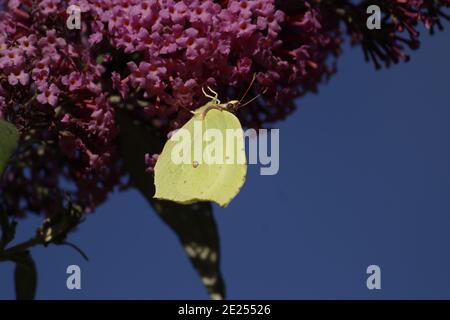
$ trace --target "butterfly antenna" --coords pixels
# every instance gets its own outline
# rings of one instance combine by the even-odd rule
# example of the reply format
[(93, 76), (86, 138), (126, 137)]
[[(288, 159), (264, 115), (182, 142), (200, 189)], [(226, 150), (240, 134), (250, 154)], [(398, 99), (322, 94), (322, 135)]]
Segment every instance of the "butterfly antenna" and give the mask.
[(245, 92), (241, 98), (239, 99), (239, 103), (241, 103), (245, 98), (249, 92), (250, 90), (253, 85), (256, 78), (256, 73), (254, 73), (251, 81)]
[(244, 107), (245, 106), (249, 104), (254, 101), (262, 95), (266, 93), (268, 89), (266, 87), (263, 91), (253, 98), (245, 103), (238, 106), (238, 108)]

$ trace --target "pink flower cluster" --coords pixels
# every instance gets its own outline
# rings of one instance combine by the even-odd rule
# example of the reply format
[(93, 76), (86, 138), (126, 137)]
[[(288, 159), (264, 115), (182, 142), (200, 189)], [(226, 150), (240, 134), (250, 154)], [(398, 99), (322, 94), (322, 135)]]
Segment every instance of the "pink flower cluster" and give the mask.
[(367, 60), (372, 60), (377, 68), (381, 68), (383, 63), (386, 67), (400, 61), (409, 61), (409, 56), (405, 51), (405, 47), (415, 50), (420, 46), (418, 26), (419, 22), (432, 32), (436, 28), (443, 29), (441, 19), (450, 20), (450, 15), (446, 13), (445, 8), (450, 6), (450, 0), (395, 0), (393, 1), (385, 0), (370, 3), (378, 5), (384, 14), (383, 19), (383, 24), (381, 30), (370, 30), (364, 27), (367, 17), (365, 5), (351, 5), (347, 6), (347, 15), (353, 18), (345, 22), (353, 44), (361, 45)]
[[(23, 166), (11, 169), (4, 181), (5, 194), (14, 190), (16, 196), (9, 199), (15, 212), (31, 210), (42, 211), (52, 211), (51, 207), (43, 208), (44, 198), (61, 185), (61, 178), (76, 183), (78, 196), (85, 207), (92, 209), (105, 199), (106, 195), (113, 187), (119, 177), (112, 175), (116, 160), (115, 139), (117, 132), (115, 121), (114, 110), (108, 100), (108, 93), (103, 90), (100, 80), (106, 69), (95, 61), (96, 56), (90, 52), (89, 43), (82, 37), (76, 40), (68, 31), (60, 28), (65, 26), (65, 3), (57, 0), (46, 0), (42, 1), (9, 1), (7, 11), (0, 11), (0, 97), (0, 116), (16, 124), (25, 139), (21, 146), (30, 156), (22, 161), (30, 167), (26, 175)], [(48, 190), (45, 194), (37, 193), (38, 188)], [(22, 196), (27, 200), (21, 202)]]
[[(190, 116), (189, 110), (196, 109), (208, 100), (202, 93), (202, 87), (209, 86), (218, 92), (222, 100), (239, 98), (256, 74), (256, 80), (249, 97), (265, 92), (261, 97), (237, 112), (244, 125), (256, 127), (285, 118), (294, 108), (294, 99), (308, 92), (316, 92), (318, 84), (335, 72), (333, 58), (339, 54), (344, 35), (343, 24), (355, 44), (360, 44), (376, 63), (381, 59), (388, 64), (405, 57), (401, 44), (407, 42), (413, 49), (417, 43), (416, 23), (422, 22), (429, 28), (440, 25), (439, 18), (446, 17), (441, 8), (450, 5), (450, 0), (427, 1), (416, 0), (376, 1), (389, 16), (383, 35), (366, 31), (364, 7), (351, 1), (239, 0), (143, 0), (12, 0), (0, 2), (0, 117), (14, 123), (22, 133), (22, 141), (15, 165), (9, 168), (0, 184), (0, 192), (11, 211), (19, 213), (31, 211), (52, 213), (57, 209), (51, 206), (52, 192), (72, 184), (74, 197), (84, 208), (93, 210), (118, 185), (123, 174), (121, 157), (117, 150), (117, 136), (120, 132), (115, 119), (118, 106), (133, 106), (132, 115), (166, 133), (181, 126)], [(72, 4), (81, 7), (82, 30), (68, 30), (66, 8)], [(413, 40), (401, 38), (400, 33), (405, 30)], [(157, 160), (148, 156), (144, 160), (149, 166)], [(119, 105), (111, 102), (118, 96), (122, 97)]]
[[(322, 76), (333, 71), (324, 62), (330, 51), (325, 49), (339, 45), (319, 24), (319, 12), (312, 8), (305, 14), (290, 18), (283, 12), (275, 7), (274, 1), (263, 1), (259, 0), (241, 1), (232, 0), (222, 4), (210, 0), (198, 1), (124, 1), (119, 5), (97, 8), (96, 13), (108, 29), (100, 30), (91, 42), (96, 42), (106, 38), (116, 48), (126, 53), (141, 55), (139, 61), (128, 61), (126, 71), (112, 73), (113, 85), (126, 99), (129, 92), (140, 92), (141, 98), (147, 102), (143, 110), (151, 117), (157, 117), (164, 121), (170, 119), (171, 130), (183, 123), (190, 114), (182, 110), (197, 108), (207, 101), (200, 88), (208, 85), (217, 90), (222, 98), (237, 98), (248, 85), (254, 72), (257, 77), (257, 84), (254, 88), (254, 94), (265, 89), (269, 89), (263, 100), (264, 107), (248, 107), (249, 124), (257, 126), (264, 122), (278, 120), (292, 109), (291, 100), (302, 90), (302, 86), (315, 86)], [(291, 26), (299, 36), (282, 35), (282, 26)]]

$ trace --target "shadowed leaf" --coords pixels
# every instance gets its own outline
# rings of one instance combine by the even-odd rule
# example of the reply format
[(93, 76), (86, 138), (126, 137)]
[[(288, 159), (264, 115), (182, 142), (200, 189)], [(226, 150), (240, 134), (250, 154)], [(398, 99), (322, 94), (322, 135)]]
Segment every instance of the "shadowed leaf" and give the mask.
[(220, 243), (217, 229), (212, 212), (212, 207), (210, 203), (201, 203), (189, 205), (180, 205), (175, 203), (153, 199), (154, 187), (152, 176), (145, 173), (145, 164), (144, 157), (146, 153), (152, 154), (161, 151), (163, 146), (162, 139), (156, 131), (133, 120), (124, 110), (117, 114), (120, 128), (119, 140), (123, 159), (132, 181), (167, 225), (176, 233), (192, 263), (200, 275), (212, 299), (225, 299), (225, 286), (220, 271)]
[(216, 300), (225, 298), (225, 286), (220, 271), (220, 252), (218, 232), (212, 212), (212, 207), (210, 203), (201, 203), (190, 205), (180, 205), (172, 202), (155, 200), (147, 196), (146, 197), (161, 217), (177, 234), (194, 266), (199, 273), (205, 286), (209, 293), (211, 298)]
[(33, 259), (30, 253), (27, 250), (13, 259), (16, 264), (14, 278), (15, 276), (15, 280), (16, 300), (33, 300), (35, 297), (37, 285), (37, 273), (35, 264)]
[(11, 124), (3, 120), (0, 120), (0, 174), (2, 173), (5, 167), (7, 162), (17, 146), (18, 140), (19, 135), (17, 129)]

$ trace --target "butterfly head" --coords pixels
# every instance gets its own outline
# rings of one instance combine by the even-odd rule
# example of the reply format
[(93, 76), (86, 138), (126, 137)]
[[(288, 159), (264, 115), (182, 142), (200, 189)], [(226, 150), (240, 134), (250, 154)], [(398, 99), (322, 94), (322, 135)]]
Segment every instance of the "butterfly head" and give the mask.
[(225, 105), (226, 109), (229, 111), (235, 111), (239, 106), (241, 102), (238, 100), (232, 100), (228, 101)]

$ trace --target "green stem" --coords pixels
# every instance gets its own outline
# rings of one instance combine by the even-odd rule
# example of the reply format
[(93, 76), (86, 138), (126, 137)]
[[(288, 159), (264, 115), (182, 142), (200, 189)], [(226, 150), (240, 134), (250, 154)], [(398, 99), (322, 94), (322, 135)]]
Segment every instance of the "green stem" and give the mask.
[(37, 245), (40, 245), (44, 243), (42, 238), (38, 236), (35, 237), (24, 242), (16, 245), (12, 247), (1, 252), (0, 253), (0, 261), (6, 261), (11, 260), (19, 253), (21, 253)]

